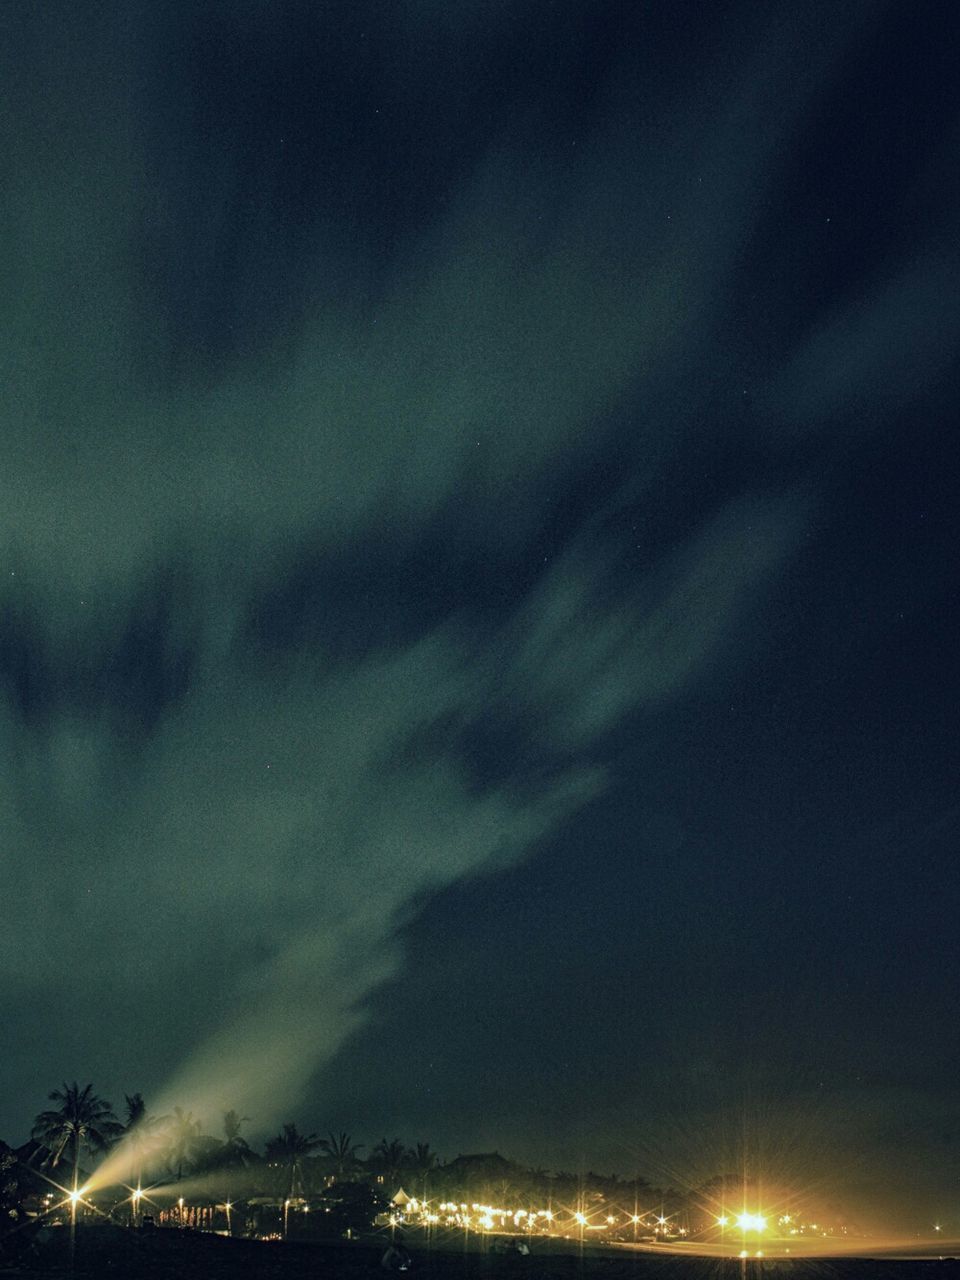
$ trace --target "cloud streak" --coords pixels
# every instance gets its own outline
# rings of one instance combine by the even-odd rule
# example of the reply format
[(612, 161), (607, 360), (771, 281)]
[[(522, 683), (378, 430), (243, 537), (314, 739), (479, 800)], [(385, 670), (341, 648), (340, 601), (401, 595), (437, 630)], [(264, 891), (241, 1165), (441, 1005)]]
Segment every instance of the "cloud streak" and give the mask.
[[(398, 925), (443, 886), (525, 857), (607, 784), (605, 740), (637, 711), (688, 693), (731, 642), (798, 542), (816, 493), (810, 480), (741, 477), (684, 515), (669, 545), (624, 568), (632, 533), (608, 531), (622, 504), (635, 506), (722, 436), (727, 423), (678, 422), (677, 403), (700, 399), (715, 369), (695, 371), (757, 214), (765, 167), (817, 86), (807, 82), (740, 147), (732, 169), (715, 162), (755, 101), (747, 94), (721, 122), (693, 109), (669, 149), (614, 123), (539, 149), (536, 114), (507, 140), (497, 135), (424, 224), (406, 229), (387, 266), (373, 270), (362, 237), (318, 215), (302, 265), (313, 297), (270, 338), (221, 362), (182, 347), (161, 286), (151, 293), (133, 248), (147, 238), (168, 276), (192, 267), (216, 246), (182, 249), (177, 199), (157, 178), (158, 159), (132, 124), (143, 114), (122, 76), (80, 96), (58, 44), (36, 48), (53, 99), (26, 112), (4, 246), (20, 285), (9, 303), (0, 488), (4, 628), (1, 807), (11, 866), (2, 967), (38, 1039), (48, 1018), (67, 1074), (134, 1072), (164, 1108), (180, 1103), (210, 1115), (229, 1105), (277, 1119), (361, 1020), (366, 996), (400, 966)], [(385, 616), (380, 643), (345, 655), (323, 645), (322, 601), (311, 606), (316, 625), (272, 648), (252, 634), (250, 621), (313, 556), (355, 601), (351, 577), (358, 546), (380, 543), (386, 562), (436, 529), (467, 544), (465, 574), (496, 585), (490, 564), (527, 556), (564, 476), (590, 477), (609, 450), (621, 450), (627, 481), (602, 484), (545, 560), (481, 622), (455, 605), (396, 640)], [(899, 330), (883, 319), (902, 304), (896, 297), (863, 325), (856, 360), (819, 379), (832, 329), (771, 371), (772, 417), (786, 404), (821, 419), (868, 381)], [(206, 182), (209, 226), (229, 225), (241, 161), (229, 152)], [(239, 248), (251, 278), (230, 296), (253, 310), (269, 286), (249, 261), (263, 227)], [(512, 766), (480, 766), (472, 743), (494, 726)], [(410, 574), (401, 592), (415, 615), (421, 582)], [(106, 1000), (118, 1014), (101, 1036), (95, 1011)], [(762, 103), (771, 90), (752, 62), (749, 83)], [(76, 36), (104, 56), (111, 33)], [(20, 1080), (29, 1078), (30, 1038), (20, 1048)], [(930, 291), (924, 272), (902, 288)], [(265, 223), (283, 216), (264, 198)]]

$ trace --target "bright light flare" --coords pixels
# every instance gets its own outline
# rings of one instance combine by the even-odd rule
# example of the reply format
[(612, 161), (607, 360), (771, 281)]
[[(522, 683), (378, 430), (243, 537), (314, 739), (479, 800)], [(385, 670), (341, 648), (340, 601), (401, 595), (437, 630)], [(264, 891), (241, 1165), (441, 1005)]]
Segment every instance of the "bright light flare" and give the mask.
[(744, 1231), (752, 1231), (761, 1232), (765, 1230), (767, 1225), (766, 1220), (762, 1215), (745, 1211), (738, 1215), (737, 1220), (737, 1226)]

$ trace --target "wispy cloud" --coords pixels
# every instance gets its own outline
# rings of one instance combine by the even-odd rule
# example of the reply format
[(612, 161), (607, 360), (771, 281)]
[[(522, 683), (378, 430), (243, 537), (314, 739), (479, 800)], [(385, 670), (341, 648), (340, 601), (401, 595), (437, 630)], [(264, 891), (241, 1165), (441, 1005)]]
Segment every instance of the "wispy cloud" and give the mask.
[[(718, 85), (708, 76), (663, 148), (657, 126), (632, 134), (616, 111), (586, 136), (539, 147), (535, 113), (508, 139), (494, 135), (481, 158), (377, 273), (350, 228), (316, 222), (303, 266), (314, 300), (276, 339), (221, 364), (184, 349), (134, 253), (143, 237), (177, 248), (176, 201), (158, 185), (150, 145), (127, 121), (143, 118), (123, 76), (80, 91), (58, 45), (35, 48), (52, 96), (26, 110), (2, 245), (18, 287), (6, 292), (3, 428), (0, 438), (1, 601), (6, 612), (0, 801), (9, 863), (2, 965), (31, 1035), (48, 1024), (67, 1072), (134, 1073), (168, 1103), (209, 1110), (231, 1105), (276, 1117), (358, 1022), (366, 994), (399, 966), (397, 923), (430, 893), (462, 877), (524, 857), (605, 784), (604, 738), (639, 708), (685, 694), (731, 638), (796, 544), (817, 485), (739, 476), (700, 510), (684, 511), (671, 546), (626, 571), (620, 542), (589, 527), (618, 497), (602, 485), (582, 523), (482, 629), (451, 615), (395, 642), (346, 659), (306, 636), (276, 654), (252, 638), (245, 621), (301, 563), (304, 544), (349, 583), (356, 546), (377, 537), (408, 546), (455, 509), (472, 531), (470, 573), (487, 574), (487, 551), (520, 556), (544, 519), (554, 477), (592, 468), (615, 435), (630, 489), (646, 491), (724, 435), (725, 421), (674, 422), (675, 406), (718, 374), (707, 355), (719, 307), (758, 214), (766, 166), (817, 86), (813, 73), (752, 133), (743, 123), (772, 90), (754, 57), (736, 108), (719, 119), (706, 108)], [(822, 332), (770, 373), (773, 401), (820, 419), (867, 384), (903, 331), (904, 296), (922, 307), (938, 290), (929, 264)], [(495, 778), (470, 760), (469, 739), (489, 719), (529, 750), (525, 762)], [(236, 196), (238, 156), (225, 155), (204, 188), (214, 225), (227, 224)], [(252, 264), (236, 302), (254, 309), (266, 286)], [(838, 328), (854, 332), (852, 359), (832, 359)], [(96, 30), (76, 37), (103, 59), (109, 39)], [(332, 287), (353, 274), (375, 276), (375, 289)], [(644, 421), (623, 429), (645, 389)], [(97, 1012), (107, 1000), (116, 1016), (102, 1033)], [(263, 229), (237, 248), (250, 261)], [(739, 136), (734, 166), (719, 163)]]

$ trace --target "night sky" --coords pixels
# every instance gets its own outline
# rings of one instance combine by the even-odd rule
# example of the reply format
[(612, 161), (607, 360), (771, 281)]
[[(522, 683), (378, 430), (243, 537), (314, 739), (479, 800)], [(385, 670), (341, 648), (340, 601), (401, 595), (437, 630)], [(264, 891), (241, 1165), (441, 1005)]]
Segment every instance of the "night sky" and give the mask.
[(495, 1148), (532, 1164), (684, 1182), (750, 1161), (863, 1213), (882, 1205), (911, 1229), (960, 1228), (960, 938), (957, 529), (960, 146), (959, 16), (946, 4), (611, 0), (7, 1), (0, 12), (3, 153), (0, 315), (0, 1137), (22, 1143), (50, 1088), (77, 1078), (114, 1101), (141, 1090), (151, 1107), (189, 1106), (215, 1129), (226, 1106), (252, 1116), (251, 1138), (294, 1118), (302, 1128), (430, 1142), (444, 1155)]

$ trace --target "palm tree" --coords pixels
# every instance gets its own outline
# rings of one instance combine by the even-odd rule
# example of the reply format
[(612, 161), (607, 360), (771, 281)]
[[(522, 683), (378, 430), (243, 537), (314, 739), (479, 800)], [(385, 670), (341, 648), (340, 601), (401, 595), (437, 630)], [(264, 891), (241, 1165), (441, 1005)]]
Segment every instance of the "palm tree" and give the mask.
[(158, 1142), (158, 1129), (171, 1118), (167, 1116), (155, 1116), (148, 1114), (142, 1094), (136, 1093), (132, 1095), (125, 1095), (124, 1147), (129, 1149), (131, 1161), (130, 1177), (132, 1185), (135, 1175), (137, 1189), (141, 1186), (145, 1159), (156, 1149)]
[(65, 1084), (48, 1094), (48, 1100), (61, 1105), (41, 1112), (36, 1118), (32, 1132), (33, 1137), (43, 1142), (51, 1150), (51, 1165), (56, 1166), (67, 1150), (72, 1163), (72, 1192), (79, 1189), (79, 1164), (81, 1148), (97, 1153), (105, 1151), (113, 1141), (123, 1133), (123, 1126), (116, 1118), (109, 1103), (93, 1093), (92, 1082), (81, 1088), (75, 1080), (72, 1085)]
[(250, 1118), (246, 1116), (241, 1116), (234, 1108), (223, 1112), (223, 1129), (227, 1144), (237, 1141), (243, 1142), (246, 1147), (246, 1142), (238, 1137), (243, 1123), (248, 1123)]
[(284, 1124), (280, 1133), (267, 1142), (265, 1151), (268, 1162), (279, 1165), (289, 1170), (289, 1178), (287, 1199), (294, 1199), (298, 1178), (302, 1189), (302, 1163), (304, 1158), (320, 1146), (321, 1141), (315, 1134), (303, 1135), (298, 1132), (295, 1123)]
[(331, 1133), (319, 1142), (319, 1149), (333, 1161), (337, 1177), (342, 1178), (345, 1173), (352, 1172), (356, 1169), (358, 1161), (358, 1153), (362, 1148), (362, 1144), (354, 1144), (350, 1136), (346, 1133), (341, 1131), (337, 1136)]
[[(130, 1182), (132, 1186), (136, 1174), (136, 1186), (139, 1190), (141, 1179), (142, 1153), (139, 1128), (146, 1115), (146, 1104), (141, 1093), (136, 1092), (132, 1095), (125, 1095), (125, 1119), (124, 1123), (125, 1145), (131, 1151)], [(136, 1206), (132, 1202), (131, 1207), (131, 1222), (135, 1219)]]
[(146, 1103), (141, 1093), (137, 1092), (132, 1095), (124, 1095), (125, 1103), (125, 1129), (128, 1133), (146, 1117)]
[(157, 1150), (163, 1145), (165, 1126), (170, 1124), (171, 1116), (156, 1116), (147, 1111), (146, 1104), (141, 1093), (134, 1093), (132, 1097), (125, 1098), (125, 1112), (127, 1112), (127, 1137), (124, 1141), (130, 1144), (137, 1163), (137, 1185), (140, 1185), (143, 1177), (143, 1169), (148, 1157), (156, 1155)]
[(421, 1187), (421, 1200), (427, 1200), (427, 1181), (430, 1174), (436, 1167), (438, 1163), (438, 1156), (427, 1143), (417, 1143), (415, 1147), (410, 1149), (407, 1157), (412, 1171), (420, 1181)]
[(243, 1123), (249, 1123), (249, 1117), (241, 1116), (234, 1108), (223, 1112), (223, 1130), (225, 1137), (225, 1142), (220, 1154), (221, 1164), (225, 1167), (243, 1167), (254, 1161), (254, 1154), (246, 1140), (240, 1136), (240, 1129)]
[(171, 1164), (176, 1163), (176, 1182), (182, 1181), (184, 1160), (193, 1153), (201, 1130), (200, 1122), (194, 1118), (192, 1112), (175, 1106), (171, 1117), (168, 1137), (169, 1145), (169, 1157)]
[(398, 1137), (389, 1142), (384, 1136), (374, 1149), (371, 1155), (371, 1162), (374, 1166), (390, 1184), (399, 1184), (402, 1172), (407, 1163), (407, 1150)]

